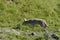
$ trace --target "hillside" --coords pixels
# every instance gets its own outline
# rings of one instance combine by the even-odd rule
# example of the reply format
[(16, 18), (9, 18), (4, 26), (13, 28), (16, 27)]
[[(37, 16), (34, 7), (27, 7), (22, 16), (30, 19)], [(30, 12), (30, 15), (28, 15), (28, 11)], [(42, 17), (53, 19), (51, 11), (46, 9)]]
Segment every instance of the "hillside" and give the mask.
[[(31, 34), (31, 32), (34, 32), (38, 30), (42, 30), (43, 28), (39, 27), (39, 25), (36, 26), (32, 31), (32, 28), (29, 25), (22, 25), (23, 21), (24, 21), (24, 18), (30, 19), (29, 18), (39, 18), (39, 19), (44, 19), (47, 23), (49, 25), (48, 28), (49, 31), (53, 32), (54, 30), (57, 30), (60, 29), (60, 0), (0, 0), (0, 26), (1, 28), (9, 28), (12, 29), (15, 28), (17, 26), (17, 24), (20, 24), (23, 31), (29, 30)], [(9, 38), (6, 38), (7, 40), (14, 40), (13, 37), (15, 38), (16, 37), (16, 40), (20, 40), (21, 39), (21, 40), (26, 40), (26, 38), (28, 38), (27, 40), (34, 40), (35, 38), (34, 38), (35, 36), (33, 36), (31, 37), (29, 36), (28, 37), (25, 35), (22, 34), (22, 35), (17, 35), (13, 33), (9, 33), (10, 34), (10, 37)], [(3, 32), (3, 34), (0, 34), (1, 35), (0, 38), (2, 37), (2, 38), (5, 38), (6, 37), (6, 33)], [(54, 32), (59, 35), (60, 38), (60, 32)], [(17, 31), (20, 31), (21, 29), (16, 29)], [(3, 35), (5, 35), (4, 37)], [(38, 26), (38, 27), (37, 27)], [(41, 28), (41, 29), (40, 28)], [(40, 32), (39, 32), (40, 33)], [(42, 34), (42, 33), (41, 33)], [(14, 35), (13, 34), (14, 34)], [(44, 40), (44, 39), (43, 39)], [(53, 39), (52, 40), (53, 40)]]

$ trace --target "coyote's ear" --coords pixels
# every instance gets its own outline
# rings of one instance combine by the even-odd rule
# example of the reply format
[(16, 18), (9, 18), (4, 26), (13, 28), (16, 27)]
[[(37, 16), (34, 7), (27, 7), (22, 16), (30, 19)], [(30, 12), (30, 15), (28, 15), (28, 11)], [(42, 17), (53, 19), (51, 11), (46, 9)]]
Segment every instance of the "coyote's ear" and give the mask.
[(27, 21), (26, 17), (24, 20), (25, 21)]

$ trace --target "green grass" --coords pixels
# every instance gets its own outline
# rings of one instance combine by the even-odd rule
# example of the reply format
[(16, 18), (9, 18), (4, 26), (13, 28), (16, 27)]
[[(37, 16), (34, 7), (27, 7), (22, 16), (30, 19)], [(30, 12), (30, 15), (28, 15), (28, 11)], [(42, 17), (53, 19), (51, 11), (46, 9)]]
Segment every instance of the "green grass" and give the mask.
[[(23, 31), (30, 30), (31, 31), (35, 31), (40, 29), (41, 31), (42, 27), (41, 30), (39, 26), (34, 28), (34, 30), (31, 29), (29, 25), (25, 26), (27, 25), (22, 25), (22, 24), (24, 20), (24, 18), (28, 18), (26, 19), (33, 18), (40, 18), (46, 20), (46, 22), (47, 22), (49, 26), (48, 30), (50, 31), (54, 31), (56, 29), (60, 29), (60, 0), (15, 0), (11, 2), (6, 0), (0, 0), (0, 27), (5, 28), (6, 27), (7, 28), (11, 28), (16, 27), (18, 23), (21, 24), (22, 28)], [(29, 37), (29, 40), (32, 39), (30, 40), (34, 40)], [(60, 34), (59, 32), (56, 33), (60, 36), (59, 34)], [(24, 39), (23, 35), (21, 39), (22, 40), (23, 37)], [(20, 39), (19, 36), (18, 38)], [(27, 37), (26, 36), (26, 38), (27, 38)]]

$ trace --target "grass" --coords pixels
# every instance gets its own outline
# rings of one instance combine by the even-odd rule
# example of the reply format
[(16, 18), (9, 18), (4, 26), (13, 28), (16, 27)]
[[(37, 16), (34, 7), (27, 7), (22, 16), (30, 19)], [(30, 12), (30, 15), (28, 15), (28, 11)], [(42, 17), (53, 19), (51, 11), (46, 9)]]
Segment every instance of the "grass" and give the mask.
[[(16, 27), (18, 23), (21, 24), (22, 28), (23, 31), (28, 30), (32, 31), (40, 30), (40, 27), (35, 27), (34, 30), (31, 29), (29, 25), (25, 26), (27, 25), (22, 25), (22, 24), (24, 20), (24, 18), (28, 18), (26, 19), (33, 18), (40, 18), (46, 20), (46, 22), (47, 22), (49, 26), (48, 30), (51, 31), (53, 31), (57, 29), (60, 29), (60, 0), (15, 0), (11, 1), (7, 0), (0, 0), (0, 27), (5, 28), (6, 27), (7, 28), (11, 28)], [(34, 40), (29, 37), (28, 38), (28, 39), (29, 40)], [(22, 34), (21, 38), (22, 36), (21, 40), (23, 39), (24, 40), (23, 38), (24, 38)], [(59, 34), (60, 34), (59, 32), (56, 33), (60, 36)], [(17, 40), (19, 38), (20, 39), (18, 36)], [(26, 35), (25, 38), (27, 38)], [(41, 29), (42, 29), (42, 28), (41, 27)], [(4, 35), (4, 34), (3, 33), (3, 35)], [(12, 40), (12, 39), (11, 38), (11, 40)]]

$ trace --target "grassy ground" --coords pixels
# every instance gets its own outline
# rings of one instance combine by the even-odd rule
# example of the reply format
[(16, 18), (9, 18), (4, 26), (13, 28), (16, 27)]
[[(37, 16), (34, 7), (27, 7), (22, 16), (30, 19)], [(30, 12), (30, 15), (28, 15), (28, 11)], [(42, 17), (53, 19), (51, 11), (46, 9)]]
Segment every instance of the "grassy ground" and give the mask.
[[(28, 26), (22, 25), (22, 24), (24, 20), (24, 18), (28, 18), (26, 19), (33, 18), (40, 18), (46, 20), (46, 22), (47, 22), (49, 26), (48, 30), (51, 31), (53, 31), (57, 29), (60, 29), (60, 0), (15, 0), (11, 1), (7, 0), (0, 0), (0, 27), (5, 28), (12, 28), (17, 26), (17, 24), (20, 24), (22, 27), (23, 32), (24, 31), (28, 30), (32, 31), (41, 30), (40, 29), (40, 27), (35, 27), (34, 30), (33, 30), (27, 25)], [(17, 38), (19, 39), (24, 40), (26, 40), (22, 38), (27, 38), (26, 36), (21, 35), (18, 37)], [(28, 40), (35, 40), (30, 37), (29, 38), (28, 36)], [(60, 37), (60, 33), (59, 32), (55, 32), (59, 35)], [(9, 40), (14, 40), (10, 38)], [(15, 34), (14, 36), (16, 36)], [(21, 38), (19, 37), (21, 36)]]

